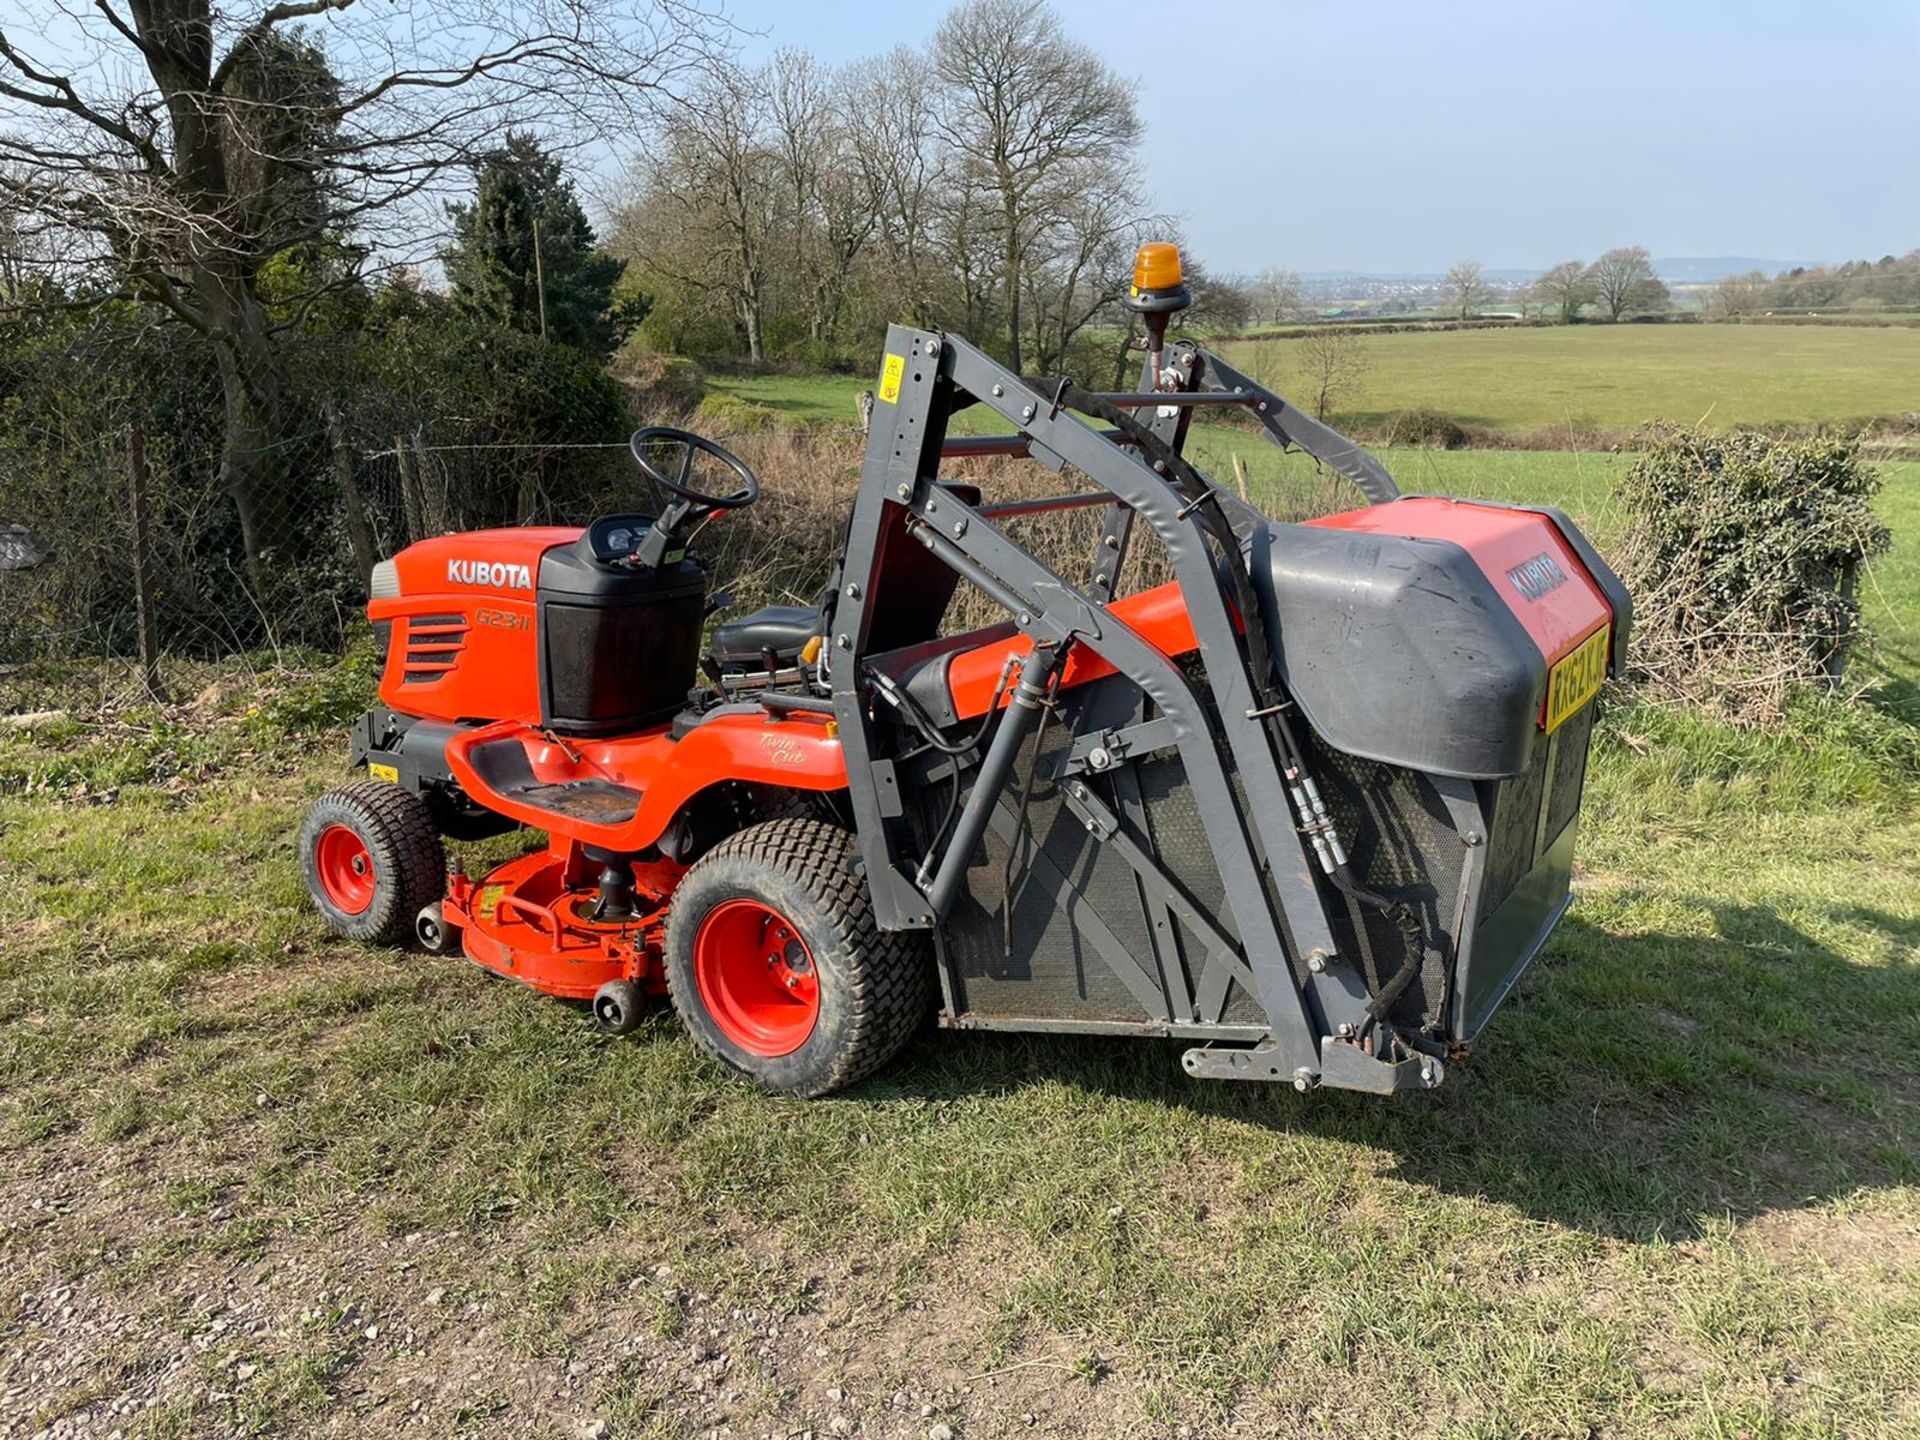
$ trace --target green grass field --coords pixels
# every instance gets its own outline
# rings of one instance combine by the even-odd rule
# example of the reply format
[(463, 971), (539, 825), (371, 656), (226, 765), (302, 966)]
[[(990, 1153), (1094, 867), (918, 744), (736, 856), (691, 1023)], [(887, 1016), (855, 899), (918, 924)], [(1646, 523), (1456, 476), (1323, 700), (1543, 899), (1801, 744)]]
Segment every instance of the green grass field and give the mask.
[[(1375, 421), (1407, 408), (1431, 407), (1462, 423), (1511, 432), (1559, 426), (1629, 428), (1654, 420), (1721, 427), (1844, 419), (1911, 411), (1920, 405), (1920, 330), (1704, 325), (1592, 326), (1377, 335), (1363, 340), (1369, 367), (1359, 385), (1337, 405), (1342, 414)], [(1292, 341), (1255, 342), (1226, 346), (1227, 357), (1266, 383), (1300, 388)]]
[[(1341, 414), (1371, 424), (1408, 408), (1431, 407), (1464, 424), (1509, 432), (1564, 426), (1623, 430), (1654, 420), (1720, 426), (1839, 420), (1920, 409), (1920, 330), (1845, 326), (1591, 325), (1587, 326), (1375, 335), (1362, 339), (1369, 366), (1362, 382), (1337, 403)], [(868, 377), (715, 377), (713, 385), (805, 423), (852, 424), (855, 394), (874, 383)], [(1292, 340), (1228, 343), (1226, 357), (1284, 394), (1304, 391)]]

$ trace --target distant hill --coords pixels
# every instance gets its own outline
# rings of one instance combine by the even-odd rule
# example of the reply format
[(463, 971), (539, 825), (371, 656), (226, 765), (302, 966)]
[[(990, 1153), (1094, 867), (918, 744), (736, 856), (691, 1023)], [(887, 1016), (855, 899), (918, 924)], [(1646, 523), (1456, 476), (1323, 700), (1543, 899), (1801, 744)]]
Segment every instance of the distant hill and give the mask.
[(1731, 256), (1717, 257), (1691, 257), (1655, 258), (1654, 265), (1659, 276), (1669, 283), (1692, 284), (1714, 283), (1733, 275), (1739, 275), (1758, 270), (1770, 277), (1798, 266), (1819, 263), (1802, 260), (1786, 260)]
[[(1770, 277), (1799, 265), (1812, 265), (1820, 262), (1737, 256), (1656, 258), (1654, 264), (1659, 277), (1671, 284), (1710, 284), (1731, 276), (1758, 270)], [(1363, 284), (1386, 285), (1428, 285), (1444, 283), (1444, 272), (1372, 272), (1348, 270), (1304, 271), (1301, 279), (1317, 287)], [(1530, 284), (1546, 267), (1498, 267), (1485, 270), (1486, 280), (1501, 285)]]

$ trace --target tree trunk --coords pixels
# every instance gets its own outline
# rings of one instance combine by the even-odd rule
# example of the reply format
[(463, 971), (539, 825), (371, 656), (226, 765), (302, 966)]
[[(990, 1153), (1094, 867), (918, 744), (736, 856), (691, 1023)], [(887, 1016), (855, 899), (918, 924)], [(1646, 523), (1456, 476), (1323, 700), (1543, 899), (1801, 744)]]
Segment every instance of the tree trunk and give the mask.
[(395, 435), (393, 451), (401, 495), (403, 515), (408, 542), (413, 543), (427, 538), (424, 497), (415, 471), (414, 458), (404, 435)]
[(748, 344), (750, 361), (756, 365), (763, 362), (765, 357), (763, 331), (762, 306), (756, 294), (743, 289), (739, 305), (739, 313)]
[(422, 520), (427, 538), (452, 533), (456, 528), (453, 517), (452, 499), (444, 470), (431, 456), (425, 444), (423, 429), (417, 427), (410, 439), (413, 456), (413, 469), (420, 497)]
[(1017, 225), (1010, 207), (1005, 220), (1007, 228), (1005, 252), (1009, 342), (1008, 367), (1016, 374), (1022, 373), (1022, 311), (1020, 297), (1021, 273)]
[(300, 531), (287, 489), (288, 459), (285, 448), (284, 375), (261, 309), (244, 277), (204, 265), (196, 276), (195, 290), (217, 354), (225, 406), (221, 476), (238, 512), (249, 577), (263, 594), (270, 589), (277, 566), (292, 558)]

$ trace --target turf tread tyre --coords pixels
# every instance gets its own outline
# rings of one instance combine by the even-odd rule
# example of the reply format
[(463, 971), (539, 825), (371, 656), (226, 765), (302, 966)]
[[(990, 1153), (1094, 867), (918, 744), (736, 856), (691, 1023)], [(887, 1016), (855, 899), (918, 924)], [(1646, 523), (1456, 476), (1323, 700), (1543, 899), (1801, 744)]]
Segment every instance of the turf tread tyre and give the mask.
[[(299, 836), (300, 859), (309, 892), (331, 931), (345, 938), (389, 946), (413, 941), (416, 919), (422, 909), (443, 899), (446, 887), (446, 863), (442, 840), (427, 804), (421, 797), (388, 782), (359, 779), (326, 792), (310, 807)], [(331, 902), (319, 881), (315, 857), (319, 835), (331, 825), (344, 825), (355, 831), (366, 845), (374, 867), (375, 885), (373, 900), (360, 914), (349, 914)]]
[[(670, 996), (693, 1040), (710, 1055), (771, 1089), (808, 1098), (823, 1096), (866, 1078), (893, 1058), (926, 1019), (932, 1000), (932, 964), (925, 937), (915, 932), (889, 932), (878, 926), (854, 837), (844, 828), (819, 820), (788, 817), (755, 824), (722, 841), (696, 863), (678, 885), (668, 908), (666, 972)], [(773, 905), (805, 938), (821, 978), (821, 1012), (813, 1032), (795, 1053), (772, 1058), (751, 1054), (728, 1039), (708, 1013), (694, 974), (695, 935), (709, 910), (731, 898), (755, 899)]]

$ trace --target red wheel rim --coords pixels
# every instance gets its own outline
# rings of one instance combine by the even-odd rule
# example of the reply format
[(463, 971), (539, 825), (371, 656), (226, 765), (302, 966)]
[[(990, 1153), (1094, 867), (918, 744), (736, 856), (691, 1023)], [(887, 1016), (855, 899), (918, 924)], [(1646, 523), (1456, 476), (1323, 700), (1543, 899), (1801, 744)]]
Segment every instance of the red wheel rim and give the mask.
[(728, 1039), (750, 1053), (769, 1058), (788, 1055), (804, 1045), (818, 1021), (819, 981), (811, 952), (794, 927), (777, 911), (754, 899), (736, 899), (721, 903), (704, 917), (694, 942), (695, 978), (705, 1010)]
[(329, 901), (345, 914), (356, 915), (368, 909), (374, 899), (376, 880), (371, 854), (363, 838), (346, 824), (334, 823), (322, 830), (316, 843), (315, 867), (319, 882)]

